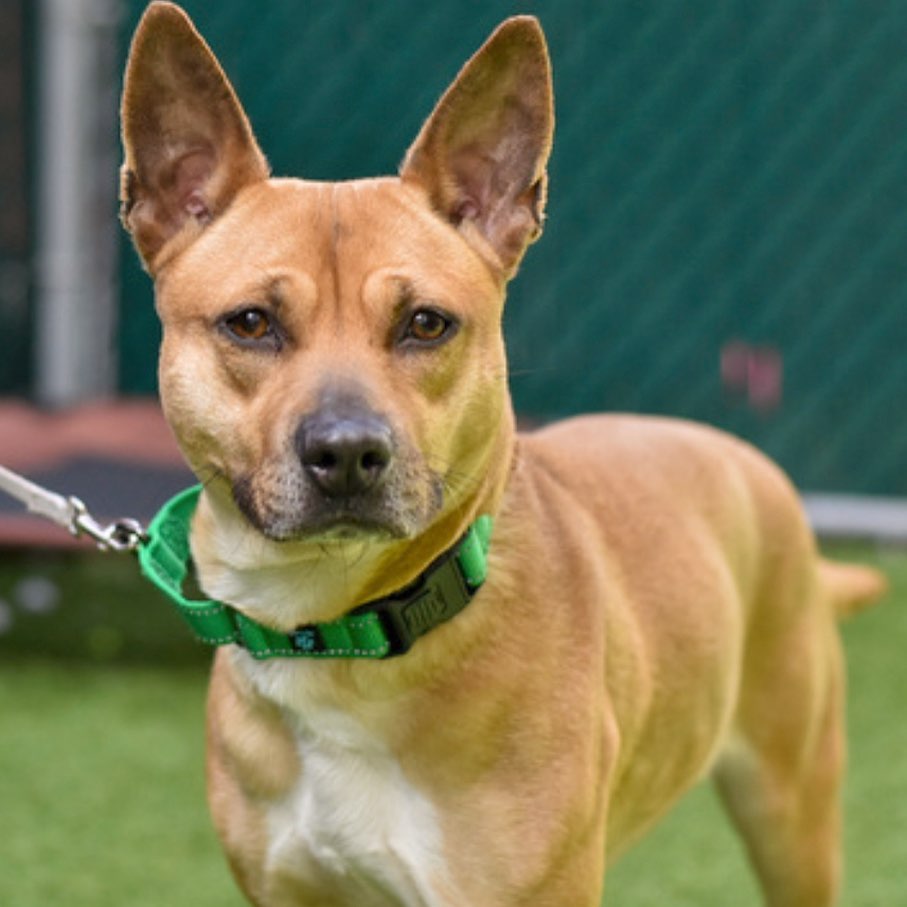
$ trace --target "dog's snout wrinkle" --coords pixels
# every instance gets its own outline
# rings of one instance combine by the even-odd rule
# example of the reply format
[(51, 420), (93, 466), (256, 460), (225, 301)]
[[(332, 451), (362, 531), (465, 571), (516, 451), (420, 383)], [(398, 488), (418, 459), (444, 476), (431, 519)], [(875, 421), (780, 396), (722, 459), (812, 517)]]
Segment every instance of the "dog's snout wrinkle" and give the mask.
[(321, 492), (332, 498), (348, 498), (368, 492), (380, 484), (393, 458), (393, 440), (390, 428), (382, 418), (371, 414), (353, 415), (337, 415), (326, 413), (312, 416), (304, 420), (297, 433), (296, 442), (298, 455), (305, 471)]

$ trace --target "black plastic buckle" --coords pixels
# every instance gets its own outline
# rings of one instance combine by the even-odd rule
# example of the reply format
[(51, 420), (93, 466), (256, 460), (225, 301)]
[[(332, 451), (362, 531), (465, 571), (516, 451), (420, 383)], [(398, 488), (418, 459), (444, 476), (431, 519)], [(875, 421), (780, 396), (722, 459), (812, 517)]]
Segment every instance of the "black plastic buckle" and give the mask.
[(457, 561), (460, 545), (456, 545), (437, 560), (410, 586), (386, 598), (370, 602), (356, 609), (353, 613), (368, 611), (378, 613), (391, 645), (388, 657), (407, 653), (418, 638), (457, 615), (470, 602), (476, 591), (467, 583)]

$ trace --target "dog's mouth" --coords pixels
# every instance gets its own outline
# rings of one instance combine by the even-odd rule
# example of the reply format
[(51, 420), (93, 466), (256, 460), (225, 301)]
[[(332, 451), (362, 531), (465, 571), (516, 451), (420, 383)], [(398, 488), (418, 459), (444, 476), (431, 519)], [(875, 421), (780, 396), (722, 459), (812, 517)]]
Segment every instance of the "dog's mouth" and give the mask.
[(338, 500), (324, 497), (303, 482), (288, 480), (270, 483), (265, 476), (257, 476), (258, 481), (243, 477), (233, 483), (233, 496), (238, 508), (250, 525), (268, 539), (277, 542), (307, 542), (318, 543), (364, 541), (392, 541), (415, 537), (443, 506), (443, 494), (440, 482), (431, 482), (429, 494), (421, 495), (408, 488), (399, 493), (387, 488), (369, 494)]
[(327, 543), (396, 540), (406, 538), (409, 534), (405, 528), (392, 522), (352, 515), (337, 514), (336, 516), (296, 522), (282, 518), (266, 521), (259, 520), (253, 513), (243, 513), (252, 525), (268, 539), (277, 542), (298, 542)]

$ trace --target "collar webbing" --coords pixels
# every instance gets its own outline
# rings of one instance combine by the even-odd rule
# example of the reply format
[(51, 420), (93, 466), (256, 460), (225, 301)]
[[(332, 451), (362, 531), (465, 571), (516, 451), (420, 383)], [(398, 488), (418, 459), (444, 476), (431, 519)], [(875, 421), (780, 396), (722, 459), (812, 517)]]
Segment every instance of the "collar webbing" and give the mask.
[(187, 598), (182, 588), (191, 568), (190, 525), (202, 488), (197, 486), (185, 490), (166, 503), (147, 528), (146, 539), (137, 551), (143, 574), (169, 598), (200, 640), (211, 645), (240, 644), (257, 660), (275, 657), (350, 658), (384, 658), (405, 653), (420, 636), (457, 615), (471, 600), (485, 579), (492, 523), (491, 516), (479, 516), (458, 543), (434, 561), (416, 581), (391, 596), (366, 603), (334, 621), (301, 626), (287, 634), (259, 624), (225, 602)]

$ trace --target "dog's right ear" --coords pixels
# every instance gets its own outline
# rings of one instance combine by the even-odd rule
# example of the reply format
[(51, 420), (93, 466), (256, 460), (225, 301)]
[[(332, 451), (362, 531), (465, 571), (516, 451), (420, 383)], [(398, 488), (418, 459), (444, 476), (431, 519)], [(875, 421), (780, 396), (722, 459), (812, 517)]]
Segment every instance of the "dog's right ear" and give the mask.
[(186, 14), (174, 4), (156, 1), (148, 7), (135, 33), (128, 61), (122, 100), (122, 132), (125, 158), (121, 174), (121, 218), (148, 270), (154, 273), (167, 258), (161, 254), (177, 238), (172, 248), (182, 248), (225, 210), (241, 188), (268, 178), (268, 165), (254, 138), (247, 118), (219, 63)]

